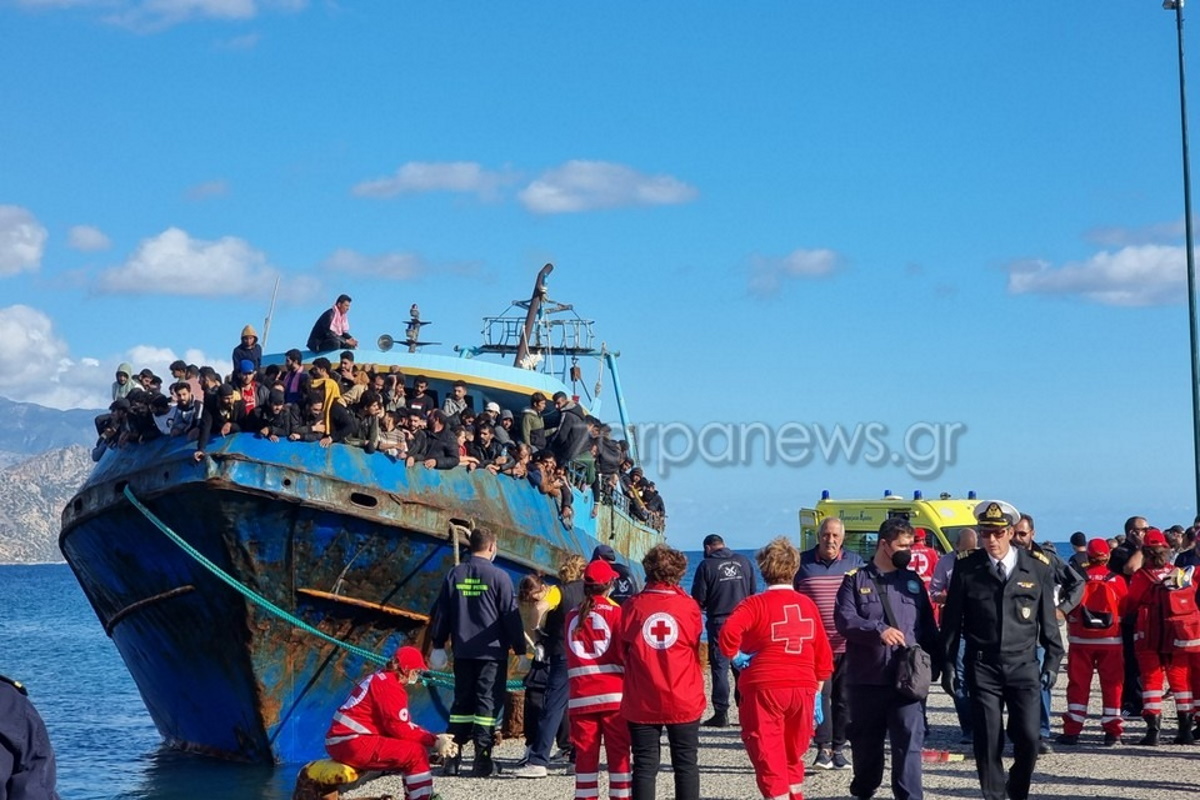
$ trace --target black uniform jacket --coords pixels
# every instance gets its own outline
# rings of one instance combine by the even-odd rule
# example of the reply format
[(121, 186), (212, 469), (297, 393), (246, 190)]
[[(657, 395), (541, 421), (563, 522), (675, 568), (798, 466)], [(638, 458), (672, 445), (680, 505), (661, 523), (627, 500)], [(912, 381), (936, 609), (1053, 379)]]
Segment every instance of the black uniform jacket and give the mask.
[(1035, 660), (1035, 648), (1039, 645), (1045, 648), (1044, 671), (1057, 674), (1064, 652), (1056, 618), (1054, 597), (1055, 579), (1052, 569), (1044, 558), (1016, 547), (1018, 559), (1011, 575), (1002, 584), (993, 571), (992, 561), (985, 550), (981, 549), (958, 561), (953, 572), (942, 617), (942, 648), (943, 664), (953, 664), (957, 655), (960, 637), (965, 638), (967, 660), (977, 659), (997, 664), (1012, 665)]

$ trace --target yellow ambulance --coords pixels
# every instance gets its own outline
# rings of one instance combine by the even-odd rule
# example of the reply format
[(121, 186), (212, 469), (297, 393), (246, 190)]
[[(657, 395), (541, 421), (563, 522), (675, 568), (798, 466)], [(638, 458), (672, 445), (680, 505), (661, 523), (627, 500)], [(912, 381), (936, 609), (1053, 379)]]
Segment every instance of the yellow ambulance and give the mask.
[(821, 522), (828, 517), (842, 519), (846, 533), (844, 547), (869, 561), (874, 555), (880, 525), (890, 517), (903, 517), (914, 527), (924, 528), (930, 532), (927, 543), (940, 553), (951, 552), (961, 529), (975, 526), (974, 509), (978, 502), (975, 491), (969, 492), (965, 498), (943, 493), (935, 499), (926, 499), (921, 491), (914, 491), (911, 499), (887, 492), (879, 499), (834, 499), (826, 489), (815, 507), (800, 509), (800, 544), (802, 550), (810, 549), (817, 544), (816, 532)]

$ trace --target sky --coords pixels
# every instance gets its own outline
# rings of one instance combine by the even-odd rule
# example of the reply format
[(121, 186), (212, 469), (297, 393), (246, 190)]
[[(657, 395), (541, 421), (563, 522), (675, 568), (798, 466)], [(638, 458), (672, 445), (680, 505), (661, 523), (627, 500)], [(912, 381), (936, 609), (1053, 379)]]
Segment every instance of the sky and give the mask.
[(263, 326), (277, 277), (281, 281), (266, 350), (302, 346), (313, 321), (342, 291), (354, 297), (350, 327), (364, 341), (401, 330), (411, 302), (419, 303), (435, 342), (478, 345), (482, 318), (527, 295), (542, 263), (555, 263), (550, 295), (596, 320), (599, 337), (617, 351), (628, 409), (643, 431), (643, 458), (667, 502), (670, 541), (691, 550), (711, 531), (742, 548), (797, 531), (797, 511), (828, 489), (836, 497), (954, 493), (1002, 497), (1035, 516), (1039, 538), (1063, 541), (1075, 530), (1111, 537), (1134, 512), (1161, 526), (1189, 523), (1196, 512), (1175, 18), (1157, 2), (843, 3), (536, 4), (325, 2), (297, 0), (0, 0), (0, 396), (60, 408), (105, 406), (118, 362), (164, 371), (175, 357), (225, 368), (243, 325)]

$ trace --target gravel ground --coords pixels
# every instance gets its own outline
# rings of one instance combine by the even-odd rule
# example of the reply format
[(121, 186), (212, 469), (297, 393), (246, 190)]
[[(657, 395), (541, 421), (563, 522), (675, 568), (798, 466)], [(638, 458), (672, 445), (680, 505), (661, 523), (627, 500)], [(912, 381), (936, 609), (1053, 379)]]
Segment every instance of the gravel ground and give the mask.
[[(1072, 748), (1057, 746), (1055, 753), (1038, 757), (1031, 796), (1043, 800), (1078, 800), (1082, 798), (1165, 800), (1195, 800), (1200, 782), (1200, 745), (1185, 747), (1167, 744), (1151, 749), (1126, 744), (1113, 748), (1100, 747), (1098, 686), (1093, 687), (1090, 717), (1079, 746)], [(700, 758), (702, 798), (738, 800), (760, 797), (736, 726), (724, 730), (702, 729)], [(549, 778), (537, 780), (519, 779), (503, 774), (492, 779), (446, 778), (435, 777), (435, 790), (446, 800), (486, 797), (490, 800), (524, 800), (531, 797), (568, 799), (574, 796), (573, 777), (561, 766), (552, 765)], [(925, 764), (924, 785), (926, 798), (980, 798), (974, 763), (967, 752), (966, 760)], [(950, 700), (935, 686), (928, 703), (931, 731), (925, 747), (960, 754), (966, 749), (958, 745), (958, 728)], [(804, 781), (805, 798), (847, 798), (851, 770), (809, 772)], [(346, 798), (363, 798), (389, 794), (400, 800), (404, 794), (398, 777), (385, 775), (344, 793)], [(507, 741), (497, 749), (497, 760), (506, 767), (517, 761), (525, 750), (521, 741)], [(658, 776), (658, 798), (673, 798), (672, 774), (664, 768)], [(1139, 719), (1126, 725), (1126, 740), (1137, 740), (1145, 728)], [(1055, 689), (1053, 707), (1057, 716), (1066, 705), (1063, 685)], [(1174, 735), (1174, 718), (1167, 717), (1164, 733), (1168, 742)], [(891, 797), (886, 771), (884, 785), (875, 797)], [(1061, 731), (1061, 718), (1057, 717), (1052, 722), (1055, 733)], [(472, 756), (468, 749), (464, 767)], [(664, 760), (668, 759), (664, 737)], [(805, 760), (810, 765), (815, 752)]]

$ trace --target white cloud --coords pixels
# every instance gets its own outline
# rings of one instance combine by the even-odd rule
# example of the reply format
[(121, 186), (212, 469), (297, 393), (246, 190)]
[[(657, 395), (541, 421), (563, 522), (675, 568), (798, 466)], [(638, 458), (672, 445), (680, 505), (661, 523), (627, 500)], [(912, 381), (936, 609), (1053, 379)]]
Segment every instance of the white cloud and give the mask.
[(70, 228), (68, 234), (68, 245), (74, 249), (85, 252), (90, 252), (106, 250), (111, 247), (111, 242), (108, 236), (96, 227), (88, 225), (77, 225)]
[(495, 199), (500, 188), (516, 179), (515, 175), (507, 170), (486, 170), (478, 162), (409, 162), (401, 166), (392, 176), (361, 182), (353, 187), (352, 192), (356, 196), (383, 198), (409, 193), (447, 192), (474, 194), (484, 200)]
[(37, 271), (40, 267), (48, 232), (27, 209), (14, 205), (0, 205), (0, 277), (14, 275), (24, 271)]
[(543, 173), (518, 194), (518, 199), (530, 212), (547, 214), (566, 213), (626, 206), (679, 204), (689, 202), (698, 196), (697, 189), (669, 175), (647, 175), (621, 164), (599, 161), (573, 160)]
[(774, 257), (756, 256), (751, 259), (750, 268), (749, 291), (753, 294), (761, 296), (770, 296), (775, 294), (782, 288), (784, 281), (792, 279), (810, 279), (823, 278), (832, 274), (842, 266), (842, 258), (836, 251), (822, 248), (809, 250), (798, 249), (783, 257)]
[(1009, 266), (1008, 291), (1012, 294), (1076, 295), (1100, 304), (1119, 306), (1149, 306), (1179, 303), (1186, 299), (1185, 248), (1151, 244), (1145, 244), (1097, 253), (1083, 262), (1070, 262), (1058, 268), (1043, 260), (1022, 261)]
[(228, 194), (230, 189), (228, 181), (221, 179), (217, 179), (200, 183), (190, 187), (185, 191), (185, 196), (188, 200), (197, 201), (213, 197), (223, 196)]
[(424, 260), (416, 254), (395, 252), (372, 256), (359, 253), (350, 249), (342, 248), (333, 252), (321, 265), (326, 269), (360, 276), (396, 280), (410, 280), (421, 276), (425, 271), (427, 266)]
[(132, 256), (122, 265), (105, 270), (98, 276), (97, 289), (107, 293), (157, 294), (215, 297), (235, 295), (240, 296), (269, 297), (279, 271), (268, 264), (266, 255), (241, 238), (224, 237), (216, 241), (194, 239), (181, 229), (172, 227), (157, 236), (143, 240)]

